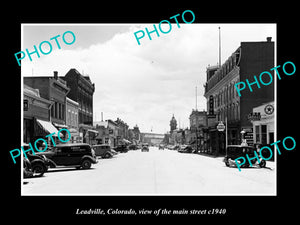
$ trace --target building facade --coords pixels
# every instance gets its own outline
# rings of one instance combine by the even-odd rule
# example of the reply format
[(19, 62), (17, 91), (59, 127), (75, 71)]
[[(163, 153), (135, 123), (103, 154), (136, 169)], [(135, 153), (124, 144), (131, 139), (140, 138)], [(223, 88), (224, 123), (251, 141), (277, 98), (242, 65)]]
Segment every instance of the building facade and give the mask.
[(23, 87), (23, 105), (24, 103), (23, 112), (23, 143), (32, 143), (37, 139), (42, 137), (43, 139), (48, 134), (47, 130), (43, 129), (38, 122), (38, 120), (43, 121), (47, 121), (50, 125), (50, 110), (52, 102), (44, 98), (40, 97), (39, 90), (30, 87), (24, 84)]
[(190, 143), (194, 148), (197, 151), (204, 152), (207, 148), (207, 134), (206, 136), (207, 128), (207, 115), (206, 111), (204, 111), (192, 110), (192, 113), (191, 113), (189, 118), (190, 122), (190, 134), (189, 132), (190, 138)]
[(117, 124), (118, 130), (117, 141), (119, 145), (125, 144), (129, 144), (130, 143), (129, 138), (129, 128), (128, 124), (124, 122), (124, 121), (119, 118), (118, 117), (116, 121), (113, 121)]
[(254, 143), (263, 145), (264, 146), (268, 145), (274, 142), (274, 135), (275, 129), (274, 125), (275, 111), (274, 101), (272, 101), (263, 104), (259, 106), (253, 108), (253, 113), (249, 114), (248, 119), (252, 122), (253, 126), (253, 135)]
[(83, 141), (79, 134), (78, 114), (78, 112), (79, 104), (71, 99), (67, 97), (66, 98), (66, 124), (70, 133), (71, 133), (71, 137), (70, 142), (73, 143), (80, 143)]
[(64, 77), (61, 78), (67, 82), (67, 86), (71, 89), (67, 96), (69, 98), (73, 100), (79, 104), (78, 115), (78, 123), (80, 124), (84, 124), (92, 126), (93, 124), (93, 96), (95, 89), (95, 85), (91, 81), (89, 77), (90, 76), (84, 76), (79, 73), (76, 69), (70, 69)]
[(150, 133), (143, 133), (141, 134), (142, 138), (142, 142), (144, 143), (148, 143), (150, 145), (157, 145), (161, 144), (165, 136), (164, 134)]
[(24, 76), (24, 84), (38, 90), (41, 97), (48, 100), (52, 102), (50, 113), (50, 121), (59, 128), (66, 128), (65, 122), (66, 108), (66, 97), (70, 90), (67, 86), (66, 82), (58, 77), (57, 71), (54, 71), (54, 77), (44, 76)]
[(138, 144), (141, 142), (141, 133), (138, 126), (136, 125), (132, 128), (134, 129), (129, 129), (129, 139), (132, 143), (137, 145)]
[[(221, 132), (217, 131), (216, 126), (220, 120), (226, 125), (228, 135), (227, 144), (241, 144), (241, 130), (248, 131), (250, 138), (252, 129), (252, 125), (246, 116), (251, 113), (253, 108), (265, 102), (274, 101), (274, 83), (257, 89), (254, 84), (252, 92), (248, 89), (243, 90), (241, 98), (238, 94), (234, 85), (239, 82), (248, 79), (250, 83), (254, 81), (253, 75), (257, 76), (264, 71), (270, 71), (274, 79), (274, 73), (270, 69), (274, 67), (274, 42), (271, 41), (271, 38), (267, 38), (267, 41), (257, 42), (242, 42), (239, 48), (228, 58), (224, 64), (217, 68), (216, 66), (207, 68), (207, 81), (205, 85), (205, 91), (204, 95), (207, 100), (209, 135), (209, 152), (216, 154), (225, 154), (225, 135)], [(254, 141), (249, 139), (250, 144)]]
[[(67, 86), (65, 81), (59, 78), (57, 73), (58, 72), (54, 71), (54, 76), (24, 76), (24, 86), (26, 85), (34, 89), (38, 89), (40, 97), (47, 100), (51, 102), (51, 105), (49, 113), (49, 120), (37, 120), (39, 126), (43, 128), (46, 133), (51, 132), (49, 133), (55, 132), (56, 134), (58, 130), (62, 128), (67, 128), (66, 123), (66, 96), (70, 90)], [(60, 133), (63, 134), (62, 139), (67, 139), (67, 132), (64, 131)], [(54, 141), (58, 142), (57, 137)]]
[(117, 123), (112, 120), (108, 119), (109, 120), (94, 122), (94, 125), (96, 129), (98, 132), (98, 134), (96, 138), (97, 142), (97, 144), (108, 144), (112, 148), (116, 147), (118, 144), (118, 132), (119, 128)]
[(93, 96), (95, 89), (95, 85), (90, 80), (89, 76), (84, 76), (79, 73), (76, 69), (72, 68), (67, 73), (62, 79), (66, 81), (67, 85), (70, 89), (70, 91), (67, 96), (69, 98), (78, 103), (78, 118), (79, 134), (83, 142), (91, 144), (97, 144), (95, 139), (98, 134), (97, 130), (93, 126)]

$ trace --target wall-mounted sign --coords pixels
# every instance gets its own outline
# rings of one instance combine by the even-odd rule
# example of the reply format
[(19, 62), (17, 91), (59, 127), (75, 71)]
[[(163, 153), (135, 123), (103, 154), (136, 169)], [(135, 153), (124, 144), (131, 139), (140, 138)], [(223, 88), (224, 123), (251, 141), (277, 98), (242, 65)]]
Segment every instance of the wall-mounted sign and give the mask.
[(265, 106), (264, 110), (266, 114), (271, 115), (274, 111), (274, 106), (269, 104)]
[(248, 120), (252, 121), (256, 121), (261, 120), (261, 116), (260, 112), (256, 112), (252, 113), (252, 112), (248, 114), (248, 117), (247, 115)]

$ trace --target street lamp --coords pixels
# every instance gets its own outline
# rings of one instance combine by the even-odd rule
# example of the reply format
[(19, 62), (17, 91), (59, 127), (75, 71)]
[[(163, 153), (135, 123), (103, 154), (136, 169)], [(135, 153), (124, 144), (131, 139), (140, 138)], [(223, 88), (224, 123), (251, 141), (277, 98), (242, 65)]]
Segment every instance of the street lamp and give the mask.
[[(223, 132), (226, 128), (225, 137), (225, 151), (227, 151), (228, 139), (228, 132), (227, 134), (228, 129), (227, 118), (226, 116), (225, 121), (226, 127), (223, 122), (224, 121), (219, 121), (218, 126), (217, 124), (217, 129), (219, 132)], [(227, 152), (226, 153), (227, 155)]]
[(244, 135), (246, 132), (247, 131), (243, 130), (240, 132), (242, 136), (242, 140), (241, 145), (246, 146), (248, 145), (246, 139), (245, 140)]

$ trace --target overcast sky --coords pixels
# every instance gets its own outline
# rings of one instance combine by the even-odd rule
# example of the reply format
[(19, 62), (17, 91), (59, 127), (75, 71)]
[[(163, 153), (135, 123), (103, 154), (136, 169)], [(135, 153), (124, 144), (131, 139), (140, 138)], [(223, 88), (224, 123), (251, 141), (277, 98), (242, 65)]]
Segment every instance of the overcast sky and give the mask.
[[(23, 75), (44, 76), (52, 76), (54, 71), (58, 71), (59, 76), (64, 76), (71, 68), (75, 68), (81, 73), (89, 76), (95, 85), (94, 102), (94, 120), (101, 121), (101, 111), (104, 115), (104, 120), (109, 119), (116, 120), (118, 117), (127, 123), (131, 128), (137, 124), (142, 132), (149, 132), (162, 133), (169, 131), (169, 124), (173, 113), (181, 128), (189, 126), (189, 116), (195, 107), (195, 86), (198, 90), (198, 110), (206, 110), (206, 101), (203, 96), (204, 92), (203, 86), (206, 81), (206, 66), (211, 65), (216, 65), (218, 61), (219, 38), (218, 27), (221, 26), (222, 63), (240, 46), (240, 42), (247, 41), (266, 41), (266, 37), (272, 37), (272, 41), (276, 41), (276, 24), (181, 24), (179, 29), (175, 23), (168, 34), (161, 34), (158, 38), (155, 33), (151, 34), (152, 41), (146, 36), (140, 40), (142, 45), (138, 45), (134, 35), (136, 31), (147, 28), (152, 31), (154, 24), (65, 24), (61, 25), (53, 24), (22, 24), (22, 51), (28, 48), (29, 52), (33, 51), (33, 45), (39, 46), (41, 41), (51, 41), (53, 49), (49, 55), (32, 56), (32, 63), (27, 57), (22, 62), (21, 71)], [(72, 31), (77, 38), (72, 45), (65, 45), (60, 37), (59, 41), (61, 49), (57, 48), (55, 41), (49, 39), (59, 34), (61, 35), (66, 31)]]

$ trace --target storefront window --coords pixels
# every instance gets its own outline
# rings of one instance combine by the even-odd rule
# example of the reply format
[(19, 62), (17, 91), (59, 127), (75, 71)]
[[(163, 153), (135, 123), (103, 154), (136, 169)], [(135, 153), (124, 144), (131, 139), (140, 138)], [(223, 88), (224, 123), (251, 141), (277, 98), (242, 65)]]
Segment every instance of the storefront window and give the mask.
[(259, 126), (255, 126), (255, 140), (257, 143), (260, 142), (260, 133)]
[(261, 125), (261, 139), (262, 145), (266, 145), (267, 143), (267, 125)]

